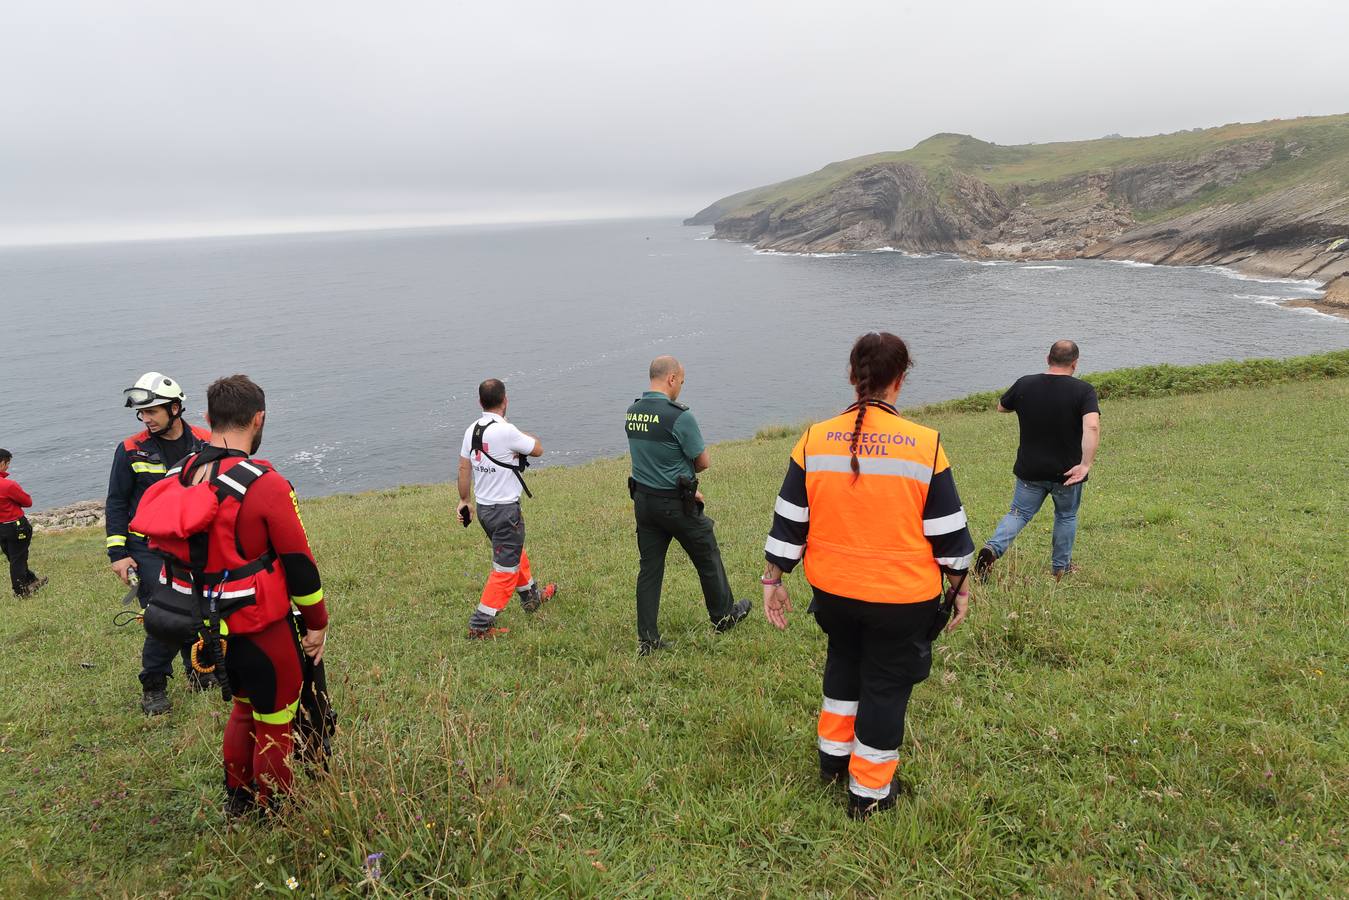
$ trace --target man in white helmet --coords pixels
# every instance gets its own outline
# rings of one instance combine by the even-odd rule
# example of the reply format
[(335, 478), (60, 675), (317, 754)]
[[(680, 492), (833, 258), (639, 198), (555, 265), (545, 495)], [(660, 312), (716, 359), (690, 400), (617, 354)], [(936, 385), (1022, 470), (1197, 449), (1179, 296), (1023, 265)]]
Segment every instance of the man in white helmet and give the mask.
[[(162, 560), (149, 548), (144, 536), (131, 532), (128, 526), (145, 491), (164, 476), (175, 463), (209, 443), (210, 431), (188, 425), (182, 418), (186, 397), (178, 382), (157, 372), (148, 372), (123, 392), (126, 407), (133, 410), (145, 429), (120, 443), (115, 452), (106, 502), (106, 544), (113, 571), (126, 585), (138, 578), (137, 596), (143, 609), (149, 601), (153, 582), (159, 578)], [(190, 665), (190, 646), (171, 647), (147, 635), (142, 653), (142, 710), (148, 715), (166, 714), (172, 706), (167, 694), (167, 680), (172, 674), (173, 657), (181, 653), (190, 686), (197, 691), (213, 685), (213, 679), (195, 672)]]

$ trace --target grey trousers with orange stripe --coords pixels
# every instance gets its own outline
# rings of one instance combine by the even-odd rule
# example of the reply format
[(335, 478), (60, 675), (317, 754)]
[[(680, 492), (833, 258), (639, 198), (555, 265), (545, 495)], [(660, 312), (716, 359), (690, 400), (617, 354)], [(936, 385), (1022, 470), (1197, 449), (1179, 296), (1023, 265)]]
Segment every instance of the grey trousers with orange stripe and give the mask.
[(816, 591), (812, 604), (817, 622), (828, 637), (828, 650), (823, 679), (823, 701), (818, 726), (820, 762), (824, 774), (848, 772), (850, 791), (859, 796), (875, 800), (887, 796), (897, 769), (907, 707), (913, 687), (928, 677), (931, 665), (931, 642), (927, 636), (937, 617), (938, 598), (916, 603), (869, 603)]
[(507, 606), (513, 593), (527, 594), (534, 586), (529, 559), (525, 547), (525, 526), (519, 501), (505, 504), (476, 506), (478, 520), (492, 544), (492, 572), (486, 583), (478, 605), (469, 620), (469, 628), (478, 631), (491, 627), (497, 614)]

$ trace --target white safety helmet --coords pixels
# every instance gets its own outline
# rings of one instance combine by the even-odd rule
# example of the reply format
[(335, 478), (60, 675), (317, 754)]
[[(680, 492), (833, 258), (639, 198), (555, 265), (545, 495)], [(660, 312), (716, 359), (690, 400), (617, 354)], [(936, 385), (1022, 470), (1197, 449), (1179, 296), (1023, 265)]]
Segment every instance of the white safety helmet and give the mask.
[(141, 410), (169, 404), (175, 401), (185, 405), (186, 396), (178, 383), (158, 372), (148, 372), (140, 377), (132, 387), (124, 390), (125, 406), (137, 410)]

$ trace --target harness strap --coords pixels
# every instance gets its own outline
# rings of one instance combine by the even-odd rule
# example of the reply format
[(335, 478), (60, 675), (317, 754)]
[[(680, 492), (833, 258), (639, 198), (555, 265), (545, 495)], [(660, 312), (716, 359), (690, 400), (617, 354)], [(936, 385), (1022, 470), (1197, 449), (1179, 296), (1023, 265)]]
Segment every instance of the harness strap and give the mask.
[(227, 577), (231, 580), (243, 579), (264, 570), (270, 571), (277, 559), (276, 554), (270, 549), (261, 556), (245, 564), (223, 572), (197, 572), (188, 566), (184, 566), (181, 561), (174, 559), (166, 561), (171, 575), (189, 583), (194, 581), (204, 587), (220, 585)]
[(260, 466), (246, 459), (241, 460), (226, 472), (218, 471), (211, 479), (211, 485), (222, 496), (227, 496), (242, 502), (249, 488), (263, 475), (272, 470), (268, 467)]
[(486, 423), (475, 423), (471, 439), (471, 450), (480, 454), (499, 467), (510, 470), (514, 473), (526, 496), (532, 498), (533, 496), (521, 473), (529, 466), (528, 458), (521, 455), (519, 464), (510, 464), (497, 459), (488, 454), (484, 448), (483, 441), (484, 431), (494, 422), (490, 421)]

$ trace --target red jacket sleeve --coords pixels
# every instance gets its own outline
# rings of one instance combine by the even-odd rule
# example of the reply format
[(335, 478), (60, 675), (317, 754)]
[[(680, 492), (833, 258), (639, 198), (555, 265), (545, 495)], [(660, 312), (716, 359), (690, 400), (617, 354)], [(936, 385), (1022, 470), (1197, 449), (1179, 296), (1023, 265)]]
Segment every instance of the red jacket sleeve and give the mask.
[[(289, 483), (277, 473), (271, 473), (258, 480), (250, 490), (250, 504), (254, 490), (261, 494), (255, 507), (262, 515), (268, 542), (283, 566), (291, 599), (300, 611), (308, 629), (319, 629), (327, 627), (328, 616), (319, 574), (299, 512), (297, 498)], [(259, 554), (266, 548), (257, 548)], [(247, 548), (251, 554), (255, 548)]]
[(7, 495), (9, 499), (22, 508), (32, 507), (33, 501), (31, 496), (25, 491), (11, 478), (0, 480), (0, 495)]

